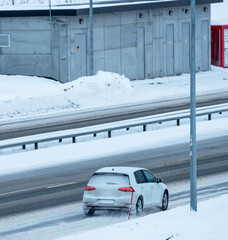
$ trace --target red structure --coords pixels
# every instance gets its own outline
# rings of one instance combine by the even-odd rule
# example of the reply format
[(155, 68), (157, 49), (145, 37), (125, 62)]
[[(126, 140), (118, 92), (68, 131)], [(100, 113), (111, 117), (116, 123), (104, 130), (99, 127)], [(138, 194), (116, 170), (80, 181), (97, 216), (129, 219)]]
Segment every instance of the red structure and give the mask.
[(211, 28), (211, 64), (217, 66), (223, 67), (224, 68), (228, 68), (228, 25), (212, 25)]

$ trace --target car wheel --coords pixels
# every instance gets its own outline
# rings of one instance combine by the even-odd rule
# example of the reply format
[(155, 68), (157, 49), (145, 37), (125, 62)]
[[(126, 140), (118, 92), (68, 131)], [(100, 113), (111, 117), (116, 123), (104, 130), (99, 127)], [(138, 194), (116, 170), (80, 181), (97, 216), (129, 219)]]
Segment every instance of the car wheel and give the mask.
[(164, 211), (167, 210), (168, 206), (168, 193), (166, 190), (163, 194), (162, 201), (162, 207), (160, 208)]
[(143, 211), (143, 202), (141, 198), (138, 198), (136, 205), (136, 215), (141, 215)]
[(85, 215), (89, 216), (93, 216), (95, 212), (95, 209), (91, 208), (90, 207), (89, 211), (85, 211), (85, 213), (84, 211)]

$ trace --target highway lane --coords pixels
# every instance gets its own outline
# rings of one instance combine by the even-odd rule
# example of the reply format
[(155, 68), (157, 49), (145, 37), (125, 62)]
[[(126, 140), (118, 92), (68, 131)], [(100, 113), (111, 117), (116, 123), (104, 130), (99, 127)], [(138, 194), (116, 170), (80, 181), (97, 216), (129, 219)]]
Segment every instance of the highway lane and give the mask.
[[(168, 112), (173, 111), (188, 109), (190, 105), (189, 102), (189, 98), (178, 98), (180, 99), (157, 101), (159, 102), (147, 102), (131, 104), (123, 106), (115, 106), (105, 109), (100, 108), (84, 111), (74, 111), (61, 113), (57, 115), (48, 115), (33, 119), (29, 119), (14, 121), (8, 121), (4, 123), (0, 123), (0, 140), (10, 139), (13, 138), (31, 135), (49, 132), (64, 130), (95, 125), (141, 117), (164, 113)], [(228, 92), (221, 92), (223, 93), (210, 94), (199, 96), (197, 98), (197, 107), (201, 107), (206, 106), (224, 103), (228, 102)]]
[[(94, 217), (86, 217), (83, 212), (81, 202), (73, 202), (75, 203), (45, 209), (16, 215), (10, 217), (0, 218), (0, 239), (9, 240), (13, 239), (22, 240), (28, 239), (37, 240), (54, 240), (63, 236), (81, 233), (90, 230), (121, 222), (126, 222), (128, 216), (126, 213), (116, 212), (95, 212)], [(200, 178), (198, 182), (198, 202), (223, 195), (228, 193), (228, 182), (227, 180), (228, 172), (217, 175), (218, 174), (207, 177)], [(189, 181), (184, 181), (172, 183), (168, 185), (170, 192), (169, 210), (183, 205), (189, 205), (189, 189)], [(152, 214), (160, 211), (159, 207), (144, 211), (143, 215)], [(137, 219), (138, 217), (132, 214), (130, 219)], [(198, 210), (202, 209), (199, 205)]]
[[(38, 170), (0, 177), (0, 216), (8, 215), (46, 207), (78, 201), (82, 200), (82, 194), (85, 186), (92, 173), (100, 167), (117, 165), (122, 166), (134, 166), (145, 167), (154, 172), (157, 176), (162, 178), (166, 182), (174, 182), (186, 179), (189, 179), (189, 144), (179, 145), (139, 152), (133, 152), (122, 155), (116, 155), (111, 157), (91, 160)], [(197, 157), (198, 155), (198, 176), (203, 176), (228, 171), (228, 136), (198, 142)]]

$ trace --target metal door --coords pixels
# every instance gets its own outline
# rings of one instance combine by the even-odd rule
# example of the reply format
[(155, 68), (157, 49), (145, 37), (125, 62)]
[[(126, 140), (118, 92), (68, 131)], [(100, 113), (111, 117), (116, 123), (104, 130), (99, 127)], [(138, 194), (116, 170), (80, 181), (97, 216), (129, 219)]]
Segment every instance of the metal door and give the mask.
[(76, 50), (75, 59), (75, 72), (76, 76), (75, 77), (76, 79), (82, 76), (86, 76), (86, 35), (84, 34), (76, 34), (75, 37), (75, 52)]
[(221, 51), (220, 46), (220, 29), (212, 29), (211, 32), (211, 63), (216, 66), (220, 66), (221, 63), (220, 62), (221, 56), (220, 55)]
[(168, 24), (166, 27), (166, 74), (169, 75), (173, 75), (174, 73), (174, 25), (172, 24)]
[(209, 68), (209, 28), (208, 21), (202, 21), (201, 26), (201, 70), (204, 71), (208, 70)]
[(144, 79), (145, 77), (145, 52), (144, 48), (145, 43), (144, 36), (144, 28), (138, 28), (137, 31), (137, 78), (140, 79)]
[(228, 29), (224, 29), (224, 67), (228, 67)]
[(191, 72), (190, 71), (190, 24), (188, 23), (183, 23), (182, 26), (182, 63), (183, 73)]

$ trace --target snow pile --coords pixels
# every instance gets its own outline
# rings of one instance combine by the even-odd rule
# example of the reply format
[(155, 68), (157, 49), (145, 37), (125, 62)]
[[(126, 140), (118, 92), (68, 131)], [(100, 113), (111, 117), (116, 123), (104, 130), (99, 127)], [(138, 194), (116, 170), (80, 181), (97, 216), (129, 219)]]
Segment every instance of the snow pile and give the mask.
[(0, 76), (0, 120), (5, 119), (26, 116), (34, 116), (57, 112), (61, 110), (83, 109), (119, 104), (130, 100), (134, 90), (130, 80), (117, 74), (99, 71), (95, 76), (89, 77), (82, 77), (70, 83), (62, 84), (54, 81), (41, 78), (16, 76)]
[(228, 199), (228, 194), (199, 203), (198, 212), (190, 211), (188, 206), (179, 207), (165, 212), (160, 212), (143, 217), (128, 221), (129, 222), (120, 223), (79, 234), (77, 234), (65, 237), (57, 240), (74, 240), (78, 239), (94, 240), (121, 239), (142, 240), (148, 240), (152, 239), (159, 240), (205, 240), (226, 239), (228, 234), (227, 221), (228, 223), (228, 207), (227, 203)]
[(68, 97), (68, 101), (76, 103), (80, 106), (81, 105), (85, 105), (95, 107), (103, 106), (107, 104), (109, 105), (120, 104), (123, 102), (129, 101), (134, 91), (133, 87), (129, 79), (128, 79), (123, 75), (121, 76), (118, 74), (107, 72), (99, 71), (95, 76), (87, 77), (82, 77), (72, 82), (68, 83), (64, 85), (64, 90)]
[[(51, 114), (57, 114), (78, 110), (85, 110), (93, 108), (106, 108), (111, 106), (133, 104), (139, 103), (165, 100), (190, 97), (190, 74), (185, 74), (178, 76), (141, 80), (131, 81), (125, 77), (114, 73), (99, 71), (95, 76), (87, 77), (83, 77), (71, 82), (63, 84), (49, 79), (35, 77), (21, 76), (12, 76), (0, 75), (0, 121), (6, 121), (13, 119), (29, 117), (29, 118)], [(197, 73), (196, 78), (196, 88), (197, 96), (211, 93), (215, 93), (228, 91), (228, 69), (225, 69), (212, 66), (212, 71), (202, 72)]]

